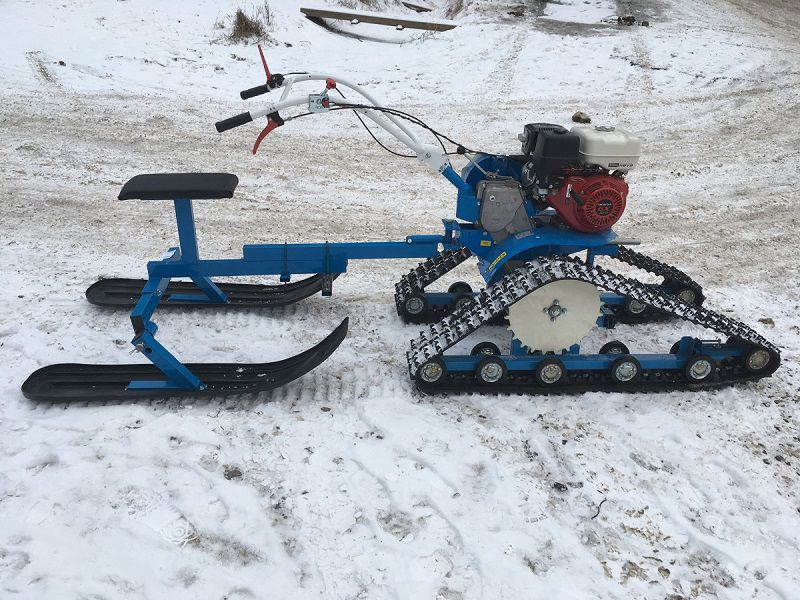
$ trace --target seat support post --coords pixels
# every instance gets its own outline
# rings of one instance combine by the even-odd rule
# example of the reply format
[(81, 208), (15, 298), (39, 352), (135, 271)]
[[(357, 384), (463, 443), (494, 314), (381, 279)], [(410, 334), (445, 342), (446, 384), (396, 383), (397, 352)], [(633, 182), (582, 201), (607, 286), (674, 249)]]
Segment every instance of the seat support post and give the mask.
[(199, 258), (199, 254), (197, 242), (196, 230), (191, 199), (174, 199), (174, 203), (179, 240), (182, 258), (184, 262), (196, 262)]
[[(192, 201), (191, 199), (174, 199), (174, 204), (179, 241), (181, 262), (191, 264), (196, 263), (200, 260)], [(198, 274), (192, 271), (186, 273), (206, 295), (206, 297), (181, 296), (180, 299), (195, 299), (199, 302), (227, 303), (228, 299), (222, 290), (207, 277)]]

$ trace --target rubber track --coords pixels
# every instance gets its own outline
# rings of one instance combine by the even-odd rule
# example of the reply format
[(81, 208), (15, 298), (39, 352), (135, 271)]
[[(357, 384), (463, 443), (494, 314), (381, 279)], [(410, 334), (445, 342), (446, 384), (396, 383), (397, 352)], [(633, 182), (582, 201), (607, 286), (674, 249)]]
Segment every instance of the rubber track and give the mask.
[[(421, 263), (398, 281), (395, 285), (395, 298), (397, 313), (407, 322), (419, 323), (423, 322), (404, 313), (402, 306), (405, 300), (412, 294), (422, 292), (424, 288), (461, 264), (472, 255), (469, 249), (463, 247), (456, 250), (445, 250)], [(432, 306), (428, 318), (442, 317), (450, 307), (443, 306), (438, 310)]]
[[(398, 315), (407, 323), (420, 324), (428, 324), (438, 321), (452, 311), (452, 307), (447, 305), (431, 306), (426, 314), (416, 317), (406, 314), (401, 307), (410, 294), (423, 292), (426, 287), (459, 265), (471, 255), (469, 249), (463, 248), (459, 250), (445, 251), (419, 265), (402, 278), (395, 286), (395, 301)], [(618, 256), (611, 257), (620, 261), (663, 278), (665, 283), (670, 282), (691, 289), (695, 292), (698, 305), (702, 304), (704, 297), (701, 286), (692, 280), (687, 274), (672, 266), (622, 246)], [(630, 313), (621, 306), (612, 308), (616, 323), (639, 324), (662, 321), (670, 318), (668, 314), (650, 307), (638, 315)], [(495, 318), (494, 324), (502, 324), (503, 314)]]
[[(701, 305), (705, 299), (701, 286), (682, 271), (673, 266), (667, 264), (623, 246), (620, 246), (618, 255), (611, 257), (621, 262), (663, 278), (661, 286), (669, 285), (691, 289), (695, 293), (696, 299), (695, 304)], [(639, 324), (663, 321), (671, 317), (667, 314), (652, 307), (647, 308), (642, 313), (636, 314), (630, 313), (621, 306), (613, 307), (615, 319), (618, 323), (631, 324)]]
[(478, 294), (473, 302), (462, 306), (437, 323), (431, 325), (412, 341), (407, 356), (410, 375), (414, 378), (420, 366), (430, 359), (437, 357), (513, 304), (536, 289), (558, 280), (573, 280), (584, 281), (609, 291), (633, 298), (671, 316), (683, 319), (725, 335), (748, 348), (758, 347), (767, 350), (772, 357), (768, 367), (756, 374), (746, 370), (739, 359), (720, 364), (713, 382), (687, 382), (680, 372), (672, 370), (645, 370), (639, 379), (626, 385), (612, 383), (607, 372), (595, 371), (572, 371), (560, 385), (544, 386), (535, 381), (532, 373), (510, 373), (509, 383), (499, 386), (480, 385), (473, 375), (448, 375), (447, 381), (432, 385), (417, 380), (418, 388), (429, 393), (459, 391), (469, 392), (572, 393), (591, 391), (656, 391), (712, 388), (771, 375), (780, 365), (780, 350), (747, 325), (700, 306), (686, 303), (662, 291), (596, 266), (590, 266), (577, 258), (551, 257), (528, 262)]

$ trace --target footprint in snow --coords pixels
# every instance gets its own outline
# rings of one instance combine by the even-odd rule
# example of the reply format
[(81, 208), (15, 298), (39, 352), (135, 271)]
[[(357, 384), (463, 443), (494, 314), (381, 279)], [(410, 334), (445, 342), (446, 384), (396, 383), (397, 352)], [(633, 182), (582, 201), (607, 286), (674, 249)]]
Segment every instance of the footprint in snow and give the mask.
[(123, 491), (123, 498), (128, 510), (129, 516), (144, 523), (160, 534), (165, 540), (182, 547), (197, 537), (194, 527), (188, 520), (159, 494), (153, 490), (131, 487)]
[(10, 580), (15, 576), (30, 563), (29, 555), (23, 551), (0, 548), (0, 582)]

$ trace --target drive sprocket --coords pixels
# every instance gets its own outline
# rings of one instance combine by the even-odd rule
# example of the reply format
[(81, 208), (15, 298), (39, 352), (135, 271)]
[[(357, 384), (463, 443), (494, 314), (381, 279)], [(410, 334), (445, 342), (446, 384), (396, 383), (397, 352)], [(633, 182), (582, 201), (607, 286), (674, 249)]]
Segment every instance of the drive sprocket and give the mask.
[(602, 304), (598, 289), (591, 283), (574, 280), (560, 280), (538, 288), (511, 306), (508, 311), (509, 329), (514, 337), (531, 350), (539, 350), (543, 352), (558, 352), (578, 342), (595, 326)]

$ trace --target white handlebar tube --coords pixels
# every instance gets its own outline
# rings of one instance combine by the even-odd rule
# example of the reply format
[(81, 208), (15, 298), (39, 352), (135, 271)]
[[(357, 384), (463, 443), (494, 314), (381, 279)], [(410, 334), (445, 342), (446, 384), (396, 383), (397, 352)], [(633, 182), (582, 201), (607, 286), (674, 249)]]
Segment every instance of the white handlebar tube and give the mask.
[[(365, 90), (356, 84), (347, 80), (329, 74), (309, 73), (286, 78), (283, 85), (285, 89), (281, 96), (281, 100), (285, 99), (294, 83), (298, 81), (325, 81), (328, 79), (333, 79), (337, 85), (341, 85), (358, 93), (368, 100), (374, 106), (378, 108), (384, 108), (380, 103)], [(409, 139), (418, 144), (419, 141), (415, 134), (404, 124), (398, 119), (392, 115), (387, 116), (401, 131), (407, 135)]]
[(268, 104), (262, 108), (245, 113), (253, 120), (295, 106), (306, 106), (310, 100), (308, 95), (287, 97), (294, 83), (300, 81), (322, 81), (331, 80), (335, 81), (337, 87), (341, 86), (351, 89), (362, 96), (378, 110), (372, 110), (368, 107), (352, 109), (368, 118), (414, 152), (418, 160), (436, 171), (441, 172), (450, 165), (447, 155), (438, 147), (422, 143), (413, 131), (404, 123), (394, 115), (383, 112), (379, 109), (387, 108), (377, 102), (375, 98), (356, 84), (330, 75), (320, 74), (306, 74), (289, 77), (285, 79), (283, 84), (284, 90), (279, 101)]

